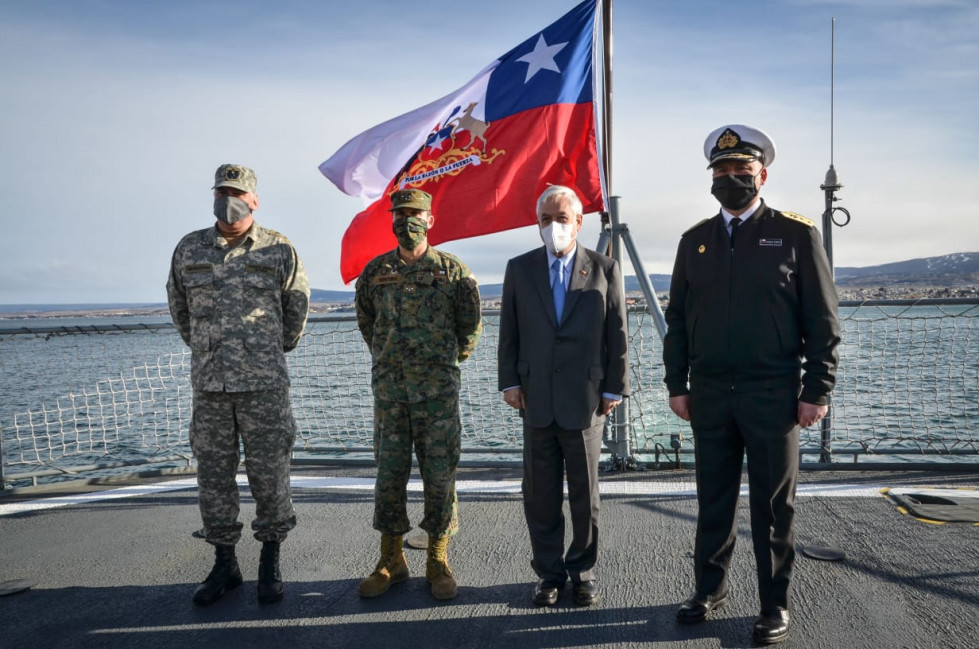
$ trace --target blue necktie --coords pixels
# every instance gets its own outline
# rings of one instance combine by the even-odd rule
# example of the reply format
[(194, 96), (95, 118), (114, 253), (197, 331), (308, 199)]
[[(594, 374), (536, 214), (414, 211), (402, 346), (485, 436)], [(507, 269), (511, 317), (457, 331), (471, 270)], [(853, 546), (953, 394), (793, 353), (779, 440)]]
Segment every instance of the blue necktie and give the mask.
[(560, 260), (556, 258), (551, 267), (553, 271), (553, 275), (552, 288), (555, 310), (557, 317), (557, 322), (560, 324), (562, 317), (566, 294), (566, 289), (563, 277), (563, 266)]

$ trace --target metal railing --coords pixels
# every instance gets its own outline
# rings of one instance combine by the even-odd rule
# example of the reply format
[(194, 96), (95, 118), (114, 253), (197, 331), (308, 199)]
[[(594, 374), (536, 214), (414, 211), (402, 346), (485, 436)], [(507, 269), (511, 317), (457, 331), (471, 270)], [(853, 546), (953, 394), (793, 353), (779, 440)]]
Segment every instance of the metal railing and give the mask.
[[(96, 326), (35, 326), (0, 329), (0, 440), (2, 447), (0, 485), (53, 481), (68, 476), (128, 473), (135, 467), (189, 467), (192, 462), (187, 436), (190, 411), (189, 352), (169, 322)], [(843, 340), (830, 426), (802, 431), (803, 466), (840, 468), (856, 463), (865, 468), (880, 468), (899, 461), (908, 469), (920, 462), (979, 466), (979, 299), (841, 302)], [(300, 431), (295, 450), (296, 462), (372, 461), (372, 404), (369, 355), (351, 314), (312, 317), (299, 348), (289, 355), (293, 405)], [(631, 396), (628, 422), (609, 422), (628, 429), (631, 456), (614, 459), (624, 468), (689, 465), (693, 446), (688, 426), (670, 413), (662, 380), (661, 340), (651, 316), (642, 308), (630, 314)], [(472, 357), (463, 366), (462, 414), (464, 461), (475, 464), (519, 463), (523, 429), (517, 413), (505, 405), (496, 389), (497, 314), (484, 311), (484, 336)]]

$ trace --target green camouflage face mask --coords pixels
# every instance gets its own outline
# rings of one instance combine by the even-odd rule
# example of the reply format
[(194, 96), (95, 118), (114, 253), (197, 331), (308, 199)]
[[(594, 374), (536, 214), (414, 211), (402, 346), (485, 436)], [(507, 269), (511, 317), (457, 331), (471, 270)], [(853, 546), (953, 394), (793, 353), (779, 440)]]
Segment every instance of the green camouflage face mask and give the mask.
[(395, 220), (393, 226), (393, 231), (400, 246), (408, 250), (412, 250), (426, 240), (428, 227), (426, 220), (420, 217), (409, 217)]

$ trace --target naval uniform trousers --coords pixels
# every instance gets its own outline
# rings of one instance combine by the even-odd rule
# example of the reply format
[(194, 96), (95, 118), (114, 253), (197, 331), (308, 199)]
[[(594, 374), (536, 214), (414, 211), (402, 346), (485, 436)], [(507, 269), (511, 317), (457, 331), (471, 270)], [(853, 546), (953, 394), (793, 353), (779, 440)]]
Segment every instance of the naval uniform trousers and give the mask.
[(778, 607), (789, 609), (790, 600), (789, 585), (795, 555), (794, 502), (799, 464), (798, 386), (741, 392), (718, 386), (697, 386), (692, 379), (690, 394), (691, 425), (695, 442), (696, 479), (699, 510), (695, 546), (695, 571), (697, 595), (701, 597), (728, 591), (727, 577), (737, 534), (737, 510), (744, 457), (747, 456), (751, 529), (762, 613), (775, 613)]
[(423, 483), (424, 515), (419, 527), (435, 538), (456, 535), (459, 526), (456, 487), (456, 475), (461, 452), (461, 425), (458, 394), (416, 402), (398, 402), (375, 399), (374, 416), (374, 452), (377, 465), (373, 527), (384, 534), (403, 535), (411, 530), (407, 509), (407, 489), (412, 463), (412, 447), (414, 449)]
[[(584, 430), (566, 430), (553, 423), (545, 429), (524, 425), (523, 466), (523, 499), (533, 555), (532, 566), (539, 578), (562, 584), (569, 578), (575, 583), (595, 579), (594, 568), (597, 558), (599, 509), (600, 505), (598, 475), (604, 422)], [(572, 541), (565, 553), (565, 519), (563, 507), (565, 472), (567, 476), (569, 506), (572, 530)]]
[(282, 389), (245, 392), (194, 391), (192, 417), (189, 434), (191, 447), (198, 464), (199, 503), (207, 542), (216, 545), (235, 545), (241, 537), (242, 524), (238, 520), (240, 505), (236, 476), (240, 459), (239, 439), (245, 450), (245, 469), (251, 492), (256, 504), (256, 516), (252, 523), (255, 538), (260, 541), (282, 542), (297, 523), (291, 496), (290, 483), (290, 463), (297, 430), (292, 411), (287, 387)]

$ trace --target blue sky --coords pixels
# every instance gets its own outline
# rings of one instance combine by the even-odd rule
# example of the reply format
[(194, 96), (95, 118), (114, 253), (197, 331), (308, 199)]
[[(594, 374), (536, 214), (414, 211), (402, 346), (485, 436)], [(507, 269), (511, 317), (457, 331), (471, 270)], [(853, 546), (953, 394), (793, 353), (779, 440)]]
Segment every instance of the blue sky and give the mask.
[[(341, 194), (316, 168), (351, 137), (376, 124), (442, 96), (467, 82), (482, 67), (572, 8), (575, 0), (497, 0), (481, 3), (410, 3), (391, 1), (170, 2), (8, 0), (0, 5), (0, 142), (0, 212), (7, 241), (0, 262), (0, 303), (162, 302), (170, 254), (182, 234), (211, 224), (212, 172), (222, 162), (244, 163), (258, 172), (259, 222), (292, 238), (317, 289), (346, 289), (339, 277), (339, 241), (361, 201)], [(669, 273), (678, 236), (692, 224), (716, 212), (701, 147), (708, 132), (725, 123), (748, 123), (770, 132), (779, 150), (762, 195), (771, 205), (821, 220), (823, 180), (830, 161), (830, 24), (836, 16), (835, 164), (844, 185), (839, 203), (853, 213), (851, 225), (833, 232), (836, 266), (861, 266), (979, 249), (979, 118), (979, 4), (972, 0), (814, 0), (730, 1), (616, 0), (614, 4), (613, 190), (649, 272)], [(524, 229), (442, 245), (468, 262), (482, 283), (501, 282), (506, 259), (541, 243), (534, 228)], [(598, 218), (587, 216), (582, 243), (597, 243)]]

